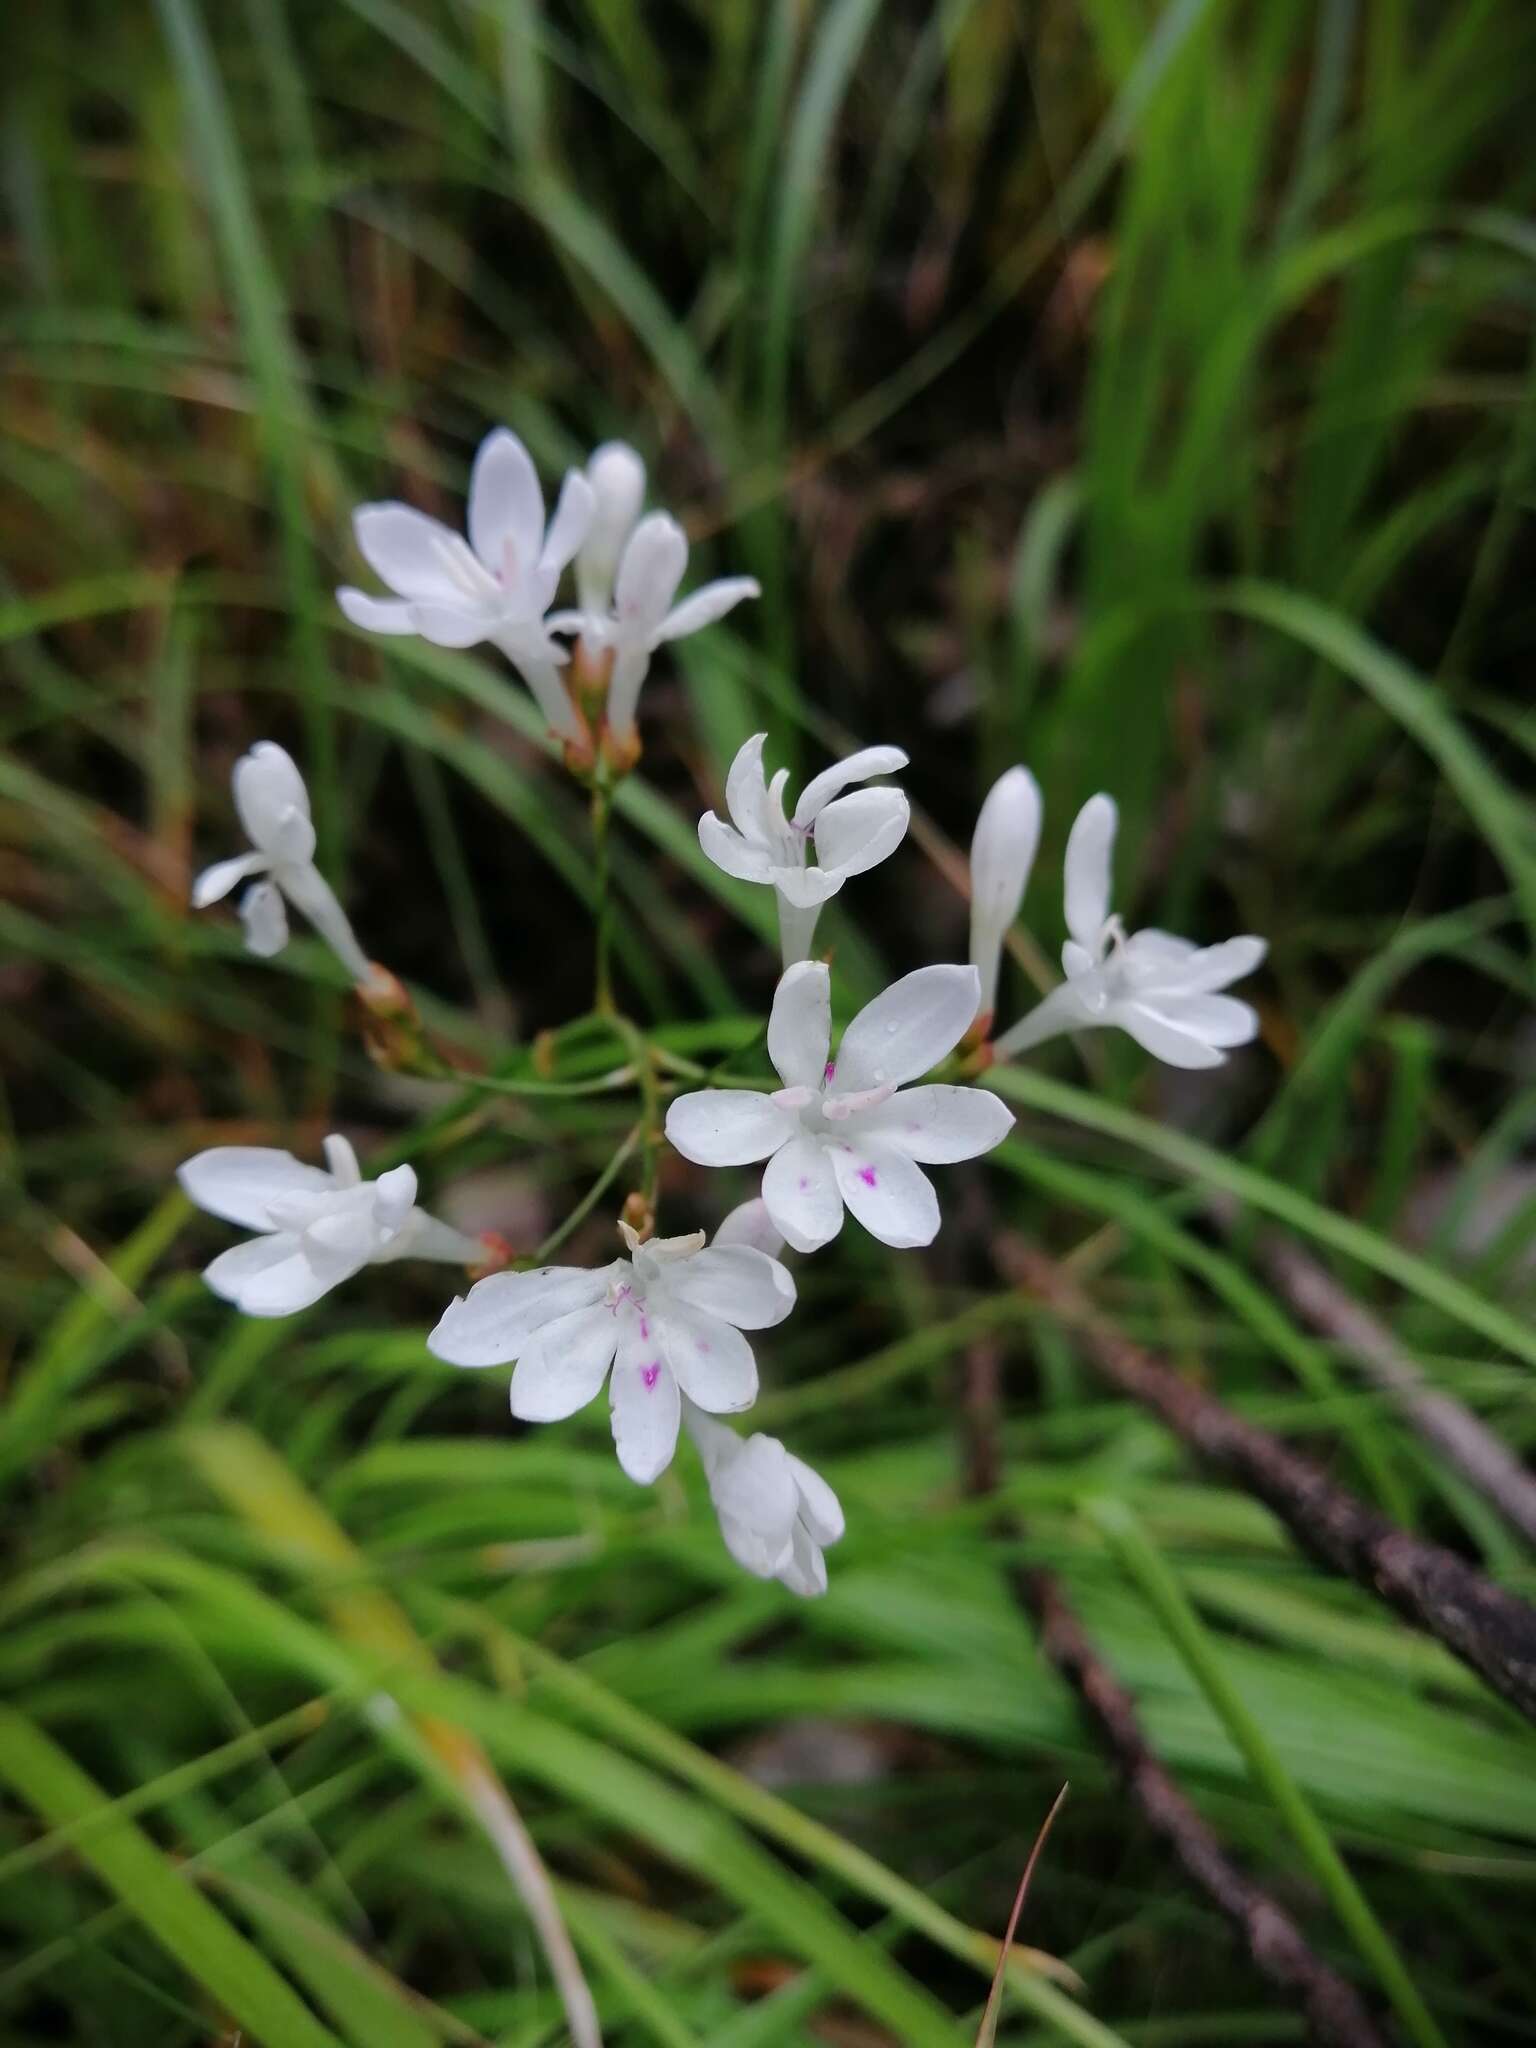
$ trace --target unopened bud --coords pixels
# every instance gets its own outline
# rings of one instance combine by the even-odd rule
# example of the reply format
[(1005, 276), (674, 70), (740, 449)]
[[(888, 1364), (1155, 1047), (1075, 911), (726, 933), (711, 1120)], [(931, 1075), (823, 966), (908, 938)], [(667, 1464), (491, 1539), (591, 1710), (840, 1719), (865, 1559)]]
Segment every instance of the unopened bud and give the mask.
[(970, 959), (981, 976), (980, 1014), (989, 1017), (995, 1008), (1002, 946), (1007, 933), (1018, 915), (1040, 836), (1042, 805), (1038, 786), (1027, 768), (1017, 766), (1007, 771), (991, 788), (981, 808), (971, 846), (971, 904)]

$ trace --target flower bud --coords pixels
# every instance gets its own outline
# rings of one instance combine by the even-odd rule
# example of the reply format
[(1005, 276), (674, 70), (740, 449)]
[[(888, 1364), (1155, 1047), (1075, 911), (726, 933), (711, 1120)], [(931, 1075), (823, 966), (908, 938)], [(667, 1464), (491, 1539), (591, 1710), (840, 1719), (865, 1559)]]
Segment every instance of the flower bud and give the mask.
[(970, 959), (981, 975), (980, 1019), (988, 1019), (995, 1008), (1001, 952), (1006, 933), (1017, 918), (1040, 836), (1042, 807), (1038, 784), (1026, 768), (1015, 765), (994, 784), (981, 807), (971, 847), (971, 918)]
[(586, 476), (595, 500), (594, 515), (586, 539), (578, 553), (575, 564), (579, 604), (584, 611), (603, 613), (610, 607), (617, 564), (641, 511), (646, 483), (645, 465), (637, 453), (623, 442), (603, 443), (588, 460)]

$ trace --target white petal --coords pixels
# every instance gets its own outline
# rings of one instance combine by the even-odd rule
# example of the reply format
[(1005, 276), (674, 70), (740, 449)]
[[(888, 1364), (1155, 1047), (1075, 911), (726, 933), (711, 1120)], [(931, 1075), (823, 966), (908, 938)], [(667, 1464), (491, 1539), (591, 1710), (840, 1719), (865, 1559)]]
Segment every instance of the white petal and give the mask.
[(497, 615), (490, 606), (447, 597), (429, 602), (415, 601), (409, 606), (413, 630), (432, 644), (459, 650), (478, 644), (490, 636), (497, 624)]
[(759, 733), (750, 737), (738, 750), (728, 771), (725, 790), (727, 810), (738, 830), (746, 839), (756, 842), (766, 839), (769, 833), (767, 790), (762, 757), (767, 734)]
[(728, 1213), (714, 1234), (713, 1244), (717, 1247), (743, 1246), (760, 1251), (776, 1260), (784, 1248), (784, 1240), (768, 1213), (766, 1205), (760, 1196), (744, 1201)]
[(458, 590), (445, 565), (444, 552), (463, 542), (441, 522), (405, 504), (393, 501), (362, 506), (354, 515), (354, 530), (360, 552), (389, 590), (404, 598), (452, 598)]
[(825, 1480), (801, 1459), (789, 1453), (788, 1464), (800, 1494), (800, 1512), (816, 1542), (821, 1545), (829, 1545), (841, 1539), (845, 1528), (843, 1512), (835, 1492)]
[(799, 1512), (799, 1494), (786, 1452), (777, 1440), (756, 1434), (744, 1442), (735, 1438), (710, 1473), (710, 1490), (727, 1548), (739, 1564), (759, 1577), (771, 1578), (792, 1562), (794, 1531)]
[(340, 608), (351, 623), (365, 630), (390, 635), (414, 635), (416, 631), (408, 599), (380, 599), (353, 587), (344, 586), (337, 589), (335, 594)]
[(304, 1252), (296, 1252), (243, 1278), (237, 1294), (230, 1296), (242, 1313), (255, 1317), (270, 1318), (286, 1316), (312, 1305), (357, 1270), (363, 1262), (362, 1258), (332, 1260), (321, 1270)]
[(209, 1148), (183, 1163), (176, 1176), (188, 1198), (206, 1212), (240, 1226), (256, 1230), (270, 1230), (270, 1202), (295, 1194), (328, 1192), (335, 1186), (330, 1175), (281, 1149), (232, 1146)]
[(375, 1191), (373, 1210), (375, 1220), (382, 1229), (392, 1232), (399, 1228), (415, 1204), (418, 1183), (414, 1169), (406, 1164), (382, 1173), (374, 1184)]
[(883, 1104), (856, 1114), (850, 1121), (850, 1135), (856, 1144), (872, 1138), (921, 1163), (951, 1163), (980, 1156), (1002, 1141), (1015, 1121), (1012, 1113), (998, 1097), (985, 1088), (934, 1084), (903, 1089)]
[(669, 1465), (675, 1449), (681, 1414), (679, 1387), (661, 1352), (654, 1330), (643, 1327), (639, 1317), (631, 1316), (624, 1327), (610, 1381), (611, 1424), (619, 1461), (626, 1474), (640, 1484), (649, 1484)]
[(841, 1040), (837, 1054), (835, 1088), (837, 1093), (855, 1093), (888, 1083), (900, 1085), (929, 1071), (955, 1047), (976, 1015), (980, 991), (979, 975), (973, 966), (935, 965), (905, 975), (867, 1005), (850, 1023)]
[(592, 487), (579, 471), (571, 470), (565, 476), (555, 512), (544, 541), (538, 564), (545, 571), (558, 575), (574, 557), (586, 538), (595, 510)]
[(267, 865), (266, 855), (259, 852), (252, 852), (212, 864), (198, 875), (193, 883), (190, 900), (193, 908), (202, 909), (224, 898), (237, 883), (251, 875), (263, 872)]
[(654, 1237), (642, 1243), (628, 1222), (621, 1221), (620, 1228), (633, 1256), (638, 1253), (643, 1261), (655, 1268), (691, 1260), (705, 1246), (706, 1234), (703, 1230), (662, 1238)]
[(808, 827), (814, 822), (823, 808), (844, 789), (877, 775), (893, 773), (907, 765), (908, 758), (904, 751), (894, 746), (872, 746), (860, 750), (816, 775), (804, 788), (794, 810), (793, 821), (797, 826)]
[[(381, 1241), (371, 1208), (366, 1202), (335, 1207), (314, 1218), (301, 1232), (304, 1255), (328, 1287), (337, 1284), (371, 1260)], [(332, 1197), (333, 1202), (344, 1198)]]
[(1166, 1063), (1182, 1069), (1200, 1069), (1223, 1064), (1224, 1054), (1210, 1046), (1201, 1036), (1183, 1029), (1169, 1017), (1137, 1002), (1125, 1002), (1113, 1006), (1105, 1021), (1118, 1025), (1150, 1054)]
[(544, 499), (535, 466), (522, 441), (507, 428), (496, 428), (482, 440), (473, 464), (468, 494), (467, 525), (471, 547), (485, 568), (499, 577), (504, 566), (506, 542), (511, 542), (518, 569), (525, 575), (536, 563), (544, 541)]
[(361, 1185), (362, 1176), (356, 1153), (350, 1141), (343, 1134), (331, 1133), (323, 1139), (322, 1146), (327, 1168), (336, 1188), (347, 1189)]
[(599, 445), (587, 462), (586, 475), (594, 496), (594, 512), (589, 530), (577, 556), (576, 577), (579, 601), (584, 610), (596, 613), (606, 612), (611, 600), (614, 574), (620, 554), (638, 518), (645, 495), (646, 467), (637, 452), (624, 443), (615, 441)]
[(615, 606), (624, 633), (641, 635), (647, 643), (665, 615), (686, 567), (688, 548), (682, 528), (666, 514), (654, 513), (639, 522), (627, 544), (616, 575)]
[(603, 1301), (558, 1318), (542, 1327), (522, 1348), (509, 1390), (512, 1414), (522, 1420), (538, 1422), (558, 1421), (578, 1411), (598, 1395), (614, 1357), (619, 1335), (615, 1314)]
[(821, 1550), (803, 1523), (797, 1523), (793, 1532), (791, 1561), (777, 1575), (786, 1588), (802, 1597), (813, 1598), (825, 1594), (828, 1582), (825, 1561)]
[(1182, 973), (1185, 968), (1192, 964), (1201, 950), (1194, 942), (1156, 927), (1144, 927), (1128, 937), (1122, 949), (1121, 958), (1152, 969), (1162, 975)]
[(973, 911), (980, 910), (988, 919), (1010, 925), (1017, 916), (1038, 845), (1042, 816), (1042, 801), (1036, 779), (1021, 765), (1009, 769), (992, 787), (980, 809), (971, 847), (970, 862)]
[(309, 820), (310, 808), (307, 790), (297, 767), (284, 748), (271, 741), (260, 741), (236, 763), (232, 776), (234, 804), (251, 845), (266, 852), (277, 837), (284, 836), (284, 858), (308, 858), (314, 847), (312, 832), (302, 852), (302, 834), (296, 835), (294, 819)]
[(686, 1158), (697, 1164), (716, 1167), (746, 1164), (762, 1160), (793, 1136), (798, 1126), (793, 1115), (774, 1104), (767, 1095), (752, 1091), (716, 1089), (694, 1092), (676, 1099), (668, 1109), (665, 1126), (667, 1139)]
[(887, 858), (900, 844), (909, 826), (909, 801), (900, 790), (881, 788), (851, 793), (828, 804), (819, 814), (813, 829), (817, 856), (821, 868), (845, 877), (866, 872)]
[(849, 1142), (831, 1147), (831, 1158), (840, 1194), (850, 1210), (870, 1234), (893, 1248), (910, 1248), (929, 1244), (938, 1232), (941, 1219), (936, 1193), (919, 1166), (889, 1145), (864, 1142), (860, 1133), (854, 1133)]
[(991, 788), (981, 808), (971, 846), (970, 863), (971, 896), (970, 957), (982, 976), (982, 1009), (989, 1013), (995, 1006), (1001, 948), (1006, 933), (1018, 916), (1040, 837), (1042, 806), (1038, 785), (1026, 767), (1017, 766), (1007, 771)]
[(817, 910), (841, 888), (844, 876), (842, 871), (827, 868), (809, 867), (802, 868), (780, 865), (772, 869), (773, 882), (783, 903), (798, 911)]
[(473, 1368), (501, 1364), (514, 1360), (542, 1325), (602, 1301), (615, 1268), (592, 1270), (567, 1267), (546, 1267), (527, 1272), (494, 1274), (476, 1283), (466, 1297), (458, 1298), (448, 1307), (427, 1340), (428, 1349), (449, 1363)]
[(830, 1045), (830, 972), (824, 962), (800, 961), (785, 970), (776, 988), (768, 1024), (767, 1043), (770, 1060), (785, 1086), (804, 1085), (819, 1091), (825, 1081)]
[(1096, 948), (1101, 929), (1108, 916), (1111, 896), (1111, 864), (1118, 819), (1116, 804), (1102, 792), (1089, 799), (1077, 816), (1070, 831), (1065, 854), (1065, 918), (1070, 933), (1077, 942), (1092, 951)]
[(698, 835), (701, 847), (707, 857), (727, 874), (746, 881), (764, 883), (772, 880), (773, 868), (769, 854), (761, 847), (752, 845), (738, 832), (711, 811), (700, 817)]
[(216, 1257), (204, 1271), (203, 1278), (211, 1290), (225, 1299), (238, 1304), (241, 1292), (246, 1283), (296, 1255), (300, 1249), (299, 1236), (290, 1230), (256, 1236), (237, 1244)]
[(1176, 985), (1180, 993), (1202, 993), (1222, 989), (1254, 972), (1262, 962), (1267, 952), (1267, 941), (1254, 935), (1246, 935), (1195, 951), (1187, 958), (1177, 975)]
[(694, 1256), (668, 1283), (672, 1297), (709, 1316), (720, 1318), (740, 1329), (762, 1329), (778, 1325), (792, 1312), (796, 1297), (795, 1283), (788, 1270), (773, 1257), (745, 1245), (721, 1245), (718, 1236), (714, 1245)]
[(1054, 988), (1028, 1013), (993, 1042), (997, 1058), (1007, 1058), (1034, 1047), (1062, 1033), (1102, 1025), (1112, 1020), (1103, 1012), (1093, 1013), (1086, 1008), (1080, 990), (1074, 982), (1066, 981)]
[(271, 881), (263, 881), (255, 884), (244, 893), (239, 909), (246, 949), (256, 957), (270, 958), (281, 952), (288, 942), (289, 926), (282, 893)]
[(758, 1374), (751, 1346), (740, 1330), (719, 1316), (693, 1310), (673, 1293), (663, 1312), (653, 1319), (663, 1355), (679, 1388), (706, 1413), (738, 1413), (751, 1406), (758, 1392)]
[(715, 580), (705, 584), (671, 609), (662, 620), (653, 637), (656, 642), (671, 642), (688, 636), (717, 621), (742, 601), (760, 596), (760, 585), (752, 577), (734, 577)]
[(1214, 1047), (1231, 1048), (1249, 1043), (1259, 1034), (1260, 1020), (1252, 1006), (1238, 999), (1218, 994), (1185, 995), (1179, 994), (1159, 995), (1155, 1008), (1178, 1027), (1196, 1034)]
[(762, 1185), (763, 1198), (773, 1221), (788, 1243), (798, 1251), (811, 1252), (831, 1241), (842, 1227), (843, 1203), (826, 1146), (807, 1136), (798, 1136), (781, 1148), (767, 1164)]

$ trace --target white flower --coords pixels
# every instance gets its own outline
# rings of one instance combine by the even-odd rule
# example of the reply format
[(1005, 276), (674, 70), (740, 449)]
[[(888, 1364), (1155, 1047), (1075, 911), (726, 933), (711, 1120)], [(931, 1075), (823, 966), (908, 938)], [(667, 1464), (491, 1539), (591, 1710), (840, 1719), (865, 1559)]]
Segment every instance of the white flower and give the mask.
[(1014, 766), (993, 785), (981, 807), (971, 845), (970, 864), (971, 895), (970, 958), (981, 975), (980, 1015), (989, 1019), (995, 1009), (1002, 947), (1006, 934), (1018, 916), (1040, 837), (1042, 806), (1038, 785), (1026, 767)]
[[(687, 636), (718, 620), (743, 599), (759, 595), (759, 584), (750, 577), (725, 578), (705, 584), (678, 604), (672, 603), (687, 565), (688, 547), (682, 528), (669, 515), (654, 512), (633, 526), (619, 556), (613, 582), (612, 608), (583, 601), (581, 610), (553, 615), (548, 624), (554, 631), (579, 632), (585, 649), (592, 657), (611, 650), (613, 660), (606, 705), (606, 724), (622, 746), (635, 739), (635, 714), (639, 693), (656, 647)], [(632, 476), (621, 484), (615, 467), (612, 481), (603, 482), (609, 493), (608, 516), (616, 530), (629, 510)], [(592, 563), (588, 588), (596, 594), (600, 589), (601, 554)]]
[(316, 841), (307, 790), (293, 759), (274, 741), (260, 741), (236, 763), (232, 777), (233, 803), (255, 851), (213, 864), (196, 876), (190, 897), (194, 908), (202, 909), (226, 896), (242, 879), (258, 876), (268, 877), (247, 891), (240, 908), (248, 950), (265, 958), (280, 952), (289, 937), (284, 898), (303, 912), (357, 983), (370, 982), (373, 972), (333, 891), (312, 863)]
[(823, 1550), (843, 1537), (844, 1519), (837, 1497), (826, 1481), (776, 1439), (757, 1433), (747, 1439), (698, 1411), (691, 1402), (684, 1405), (685, 1421), (699, 1451), (725, 1544), (738, 1563), (759, 1578), (776, 1579), (798, 1595), (812, 1598), (827, 1591), (827, 1576)]
[(416, 634), (437, 645), (462, 649), (489, 640), (507, 655), (527, 683), (551, 727), (562, 739), (580, 741), (584, 730), (558, 672), (568, 656), (550, 637), (548, 614), (561, 574), (587, 538), (594, 514), (593, 490), (581, 472), (569, 471), (546, 531), (544, 497), (533, 462), (518, 436), (500, 427), (484, 438), (473, 464), (467, 508), (468, 540), (426, 514), (397, 501), (363, 505), (353, 516), (358, 549), (395, 597), (383, 600), (347, 586), (336, 591), (339, 604), (354, 625), (390, 635)]
[(973, 966), (932, 965), (904, 976), (864, 1008), (844, 1031), (836, 1061), (830, 1061), (830, 977), (824, 963), (803, 961), (787, 969), (775, 994), (768, 1030), (768, 1052), (784, 1086), (773, 1094), (721, 1089), (683, 1095), (670, 1106), (665, 1131), (678, 1152), (700, 1165), (731, 1166), (767, 1159), (761, 1193), (773, 1223), (795, 1250), (813, 1252), (841, 1230), (845, 1205), (874, 1237), (896, 1248), (927, 1245), (941, 1221), (935, 1190), (917, 1163), (949, 1163), (978, 1156), (1002, 1141), (1014, 1119), (999, 1098), (984, 1089), (937, 1084), (903, 1089), (954, 1049), (976, 1014), (980, 980)]
[[(900, 844), (909, 823), (909, 802), (899, 789), (884, 787), (841, 794), (852, 784), (905, 767), (908, 756), (894, 745), (864, 748), (814, 777), (804, 789), (791, 817), (786, 818), (783, 795), (789, 772), (781, 769), (767, 782), (762, 759), (766, 735), (758, 733), (742, 745), (727, 775), (726, 802), (733, 824), (725, 823), (711, 810), (699, 820), (700, 847), (717, 866), (736, 878), (772, 885), (777, 895), (784, 965), (806, 958), (821, 905), (841, 888), (845, 880), (878, 864)], [(807, 848), (815, 846), (817, 866), (806, 866)]]
[(206, 1284), (249, 1316), (283, 1316), (309, 1306), (364, 1266), (413, 1257), (467, 1265), (485, 1256), (482, 1245), (415, 1207), (416, 1175), (409, 1166), (396, 1167), (372, 1182), (363, 1182), (353, 1148), (343, 1136), (331, 1135), (323, 1143), (329, 1171), (306, 1165), (284, 1150), (235, 1146), (208, 1149), (182, 1164), (177, 1177), (188, 1196), (206, 1212), (261, 1234), (222, 1253), (204, 1270)]
[(757, 1371), (752, 1349), (740, 1332), (773, 1327), (789, 1314), (795, 1302), (794, 1280), (779, 1262), (746, 1245), (704, 1247), (704, 1233), (642, 1243), (628, 1225), (620, 1225), (629, 1254), (596, 1271), (561, 1266), (492, 1275), (451, 1304), (427, 1341), (434, 1354), (457, 1366), (482, 1367), (517, 1361), (511, 1385), (512, 1413), (525, 1421), (551, 1421), (566, 1417), (593, 1400), (609, 1375), (612, 1428), (620, 1464), (633, 1480), (648, 1485), (667, 1467), (675, 1450), (683, 1394), (712, 1413), (747, 1409), (757, 1395)]
[(1155, 1058), (1184, 1069), (1221, 1065), (1229, 1049), (1253, 1040), (1260, 1025), (1251, 1005), (1217, 992), (1256, 969), (1266, 954), (1266, 941), (1250, 934), (1204, 948), (1153, 927), (1127, 935), (1118, 916), (1110, 914), (1110, 869), (1118, 816), (1113, 799), (1100, 793), (1089, 800), (1073, 824), (1065, 855), (1065, 915), (1070, 936), (1061, 953), (1066, 980), (994, 1044), (995, 1056), (1005, 1059), (1064, 1031), (1112, 1026), (1122, 1029)]

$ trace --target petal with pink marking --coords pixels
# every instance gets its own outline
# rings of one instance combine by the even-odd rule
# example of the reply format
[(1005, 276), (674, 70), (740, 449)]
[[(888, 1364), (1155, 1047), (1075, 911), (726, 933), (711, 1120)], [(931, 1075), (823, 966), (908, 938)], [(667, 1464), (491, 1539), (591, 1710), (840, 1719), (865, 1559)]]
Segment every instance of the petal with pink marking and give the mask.
[(512, 1378), (510, 1393), (511, 1412), (521, 1420), (544, 1422), (560, 1420), (578, 1411), (597, 1396), (614, 1358), (618, 1340), (616, 1316), (604, 1302), (562, 1316), (542, 1327), (523, 1347)]
[(801, 1252), (812, 1252), (834, 1239), (842, 1227), (844, 1207), (827, 1148), (808, 1136), (798, 1136), (780, 1149), (767, 1164), (762, 1185), (763, 1198), (771, 1218), (790, 1246)]
[(862, 1144), (856, 1139), (845, 1146), (832, 1147), (831, 1158), (839, 1192), (850, 1211), (871, 1235), (893, 1248), (911, 1248), (926, 1245), (937, 1235), (941, 1219), (935, 1189), (918, 1165), (886, 1144)]

